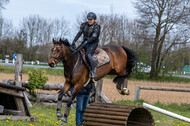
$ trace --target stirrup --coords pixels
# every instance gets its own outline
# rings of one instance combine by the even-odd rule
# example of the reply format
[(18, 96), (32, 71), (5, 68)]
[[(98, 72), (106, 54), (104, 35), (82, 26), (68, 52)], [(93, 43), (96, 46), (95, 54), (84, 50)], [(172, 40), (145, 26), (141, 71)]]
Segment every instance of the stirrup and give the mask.
[(91, 80), (94, 84), (95, 82), (94, 78), (92, 78), (91, 76)]
[(96, 77), (96, 73), (92, 71), (91, 72), (91, 78), (95, 78)]
[[(90, 76), (91, 80), (91, 81), (95, 83), (94, 77), (95, 79), (96, 75), (97, 74), (93, 74), (92, 71)], [(92, 77), (92, 75), (93, 75), (93, 76)]]

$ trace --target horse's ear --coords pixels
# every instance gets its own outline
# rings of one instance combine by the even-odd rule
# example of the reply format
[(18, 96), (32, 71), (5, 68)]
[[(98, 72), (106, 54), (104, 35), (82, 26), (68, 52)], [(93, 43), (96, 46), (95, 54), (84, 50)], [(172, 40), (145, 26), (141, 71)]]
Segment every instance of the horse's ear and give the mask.
[(62, 43), (62, 39), (60, 37), (59, 42)]
[(53, 44), (56, 44), (56, 42), (54, 38), (53, 39)]
[(65, 39), (65, 42), (69, 43), (68, 39)]

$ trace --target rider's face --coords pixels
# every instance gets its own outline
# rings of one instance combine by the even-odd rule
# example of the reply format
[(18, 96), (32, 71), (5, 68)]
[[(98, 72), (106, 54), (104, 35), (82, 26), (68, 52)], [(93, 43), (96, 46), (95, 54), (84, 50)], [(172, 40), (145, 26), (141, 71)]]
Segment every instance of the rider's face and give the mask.
[(88, 19), (88, 23), (89, 25), (93, 25), (95, 21), (95, 19)]

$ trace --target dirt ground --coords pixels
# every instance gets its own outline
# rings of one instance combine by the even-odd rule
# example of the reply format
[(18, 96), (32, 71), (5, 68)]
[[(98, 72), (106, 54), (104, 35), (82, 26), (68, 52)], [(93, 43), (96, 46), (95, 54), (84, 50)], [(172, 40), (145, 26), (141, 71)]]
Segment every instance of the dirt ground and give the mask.
[[(130, 95), (128, 96), (124, 96), (119, 94), (116, 89), (115, 85), (112, 81), (111, 79), (104, 79), (103, 84), (103, 91), (106, 96), (112, 101), (123, 100), (129, 100), (133, 101), (134, 100), (135, 88), (137, 86), (151, 87), (164, 88), (172, 88), (185, 89), (189, 89), (190, 91), (190, 82), (189, 84), (183, 83), (162, 83), (143, 81), (129, 81), (128, 83), (128, 87), (130, 91)], [(185, 103), (190, 104), (190, 93), (188, 92), (180, 92), (162, 91), (145, 90), (141, 90), (140, 93), (140, 99), (142, 99), (149, 102), (150, 103), (154, 103), (158, 101), (168, 104), (169, 103), (179, 103), (177, 104)], [(58, 76), (49, 76), (49, 83), (64, 83), (64, 77)], [(2, 81), (4, 79), (14, 79), (14, 74), (10, 74), (0, 73), (0, 81)], [(23, 75), (23, 81), (27, 81), (28, 77), (27, 75)], [(50, 92), (54, 92), (56, 91), (52, 91)]]

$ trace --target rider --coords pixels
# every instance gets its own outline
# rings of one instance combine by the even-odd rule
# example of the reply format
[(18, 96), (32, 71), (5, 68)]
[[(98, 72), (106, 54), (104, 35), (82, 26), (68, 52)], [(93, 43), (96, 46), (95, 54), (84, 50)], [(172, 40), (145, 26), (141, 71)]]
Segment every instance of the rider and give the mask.
[(87, 15), (88, 22), (82, 23), (80, 27), (80, 30), (75, 37), (72, 43), (73, 46), (75, 46), (76, 41), (77, 41), (82, 34), (83, 34), (83, 39), (82, 46), (85, 46), (86, 52), (86, 57), (88, 60), (89, 65), (90, 63), (91, 72), (91, 76), (92, 78), (96, 77), (95, 69), (95, 65), (93, 61), (91, 56), (94, 51), (98, 46), (100, 31), (100, 26), (96, 21), (96, 17), (97, 17), (95, 13), (91, 12)]

